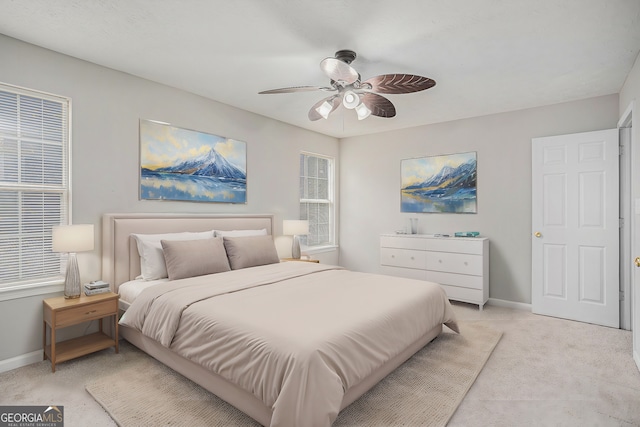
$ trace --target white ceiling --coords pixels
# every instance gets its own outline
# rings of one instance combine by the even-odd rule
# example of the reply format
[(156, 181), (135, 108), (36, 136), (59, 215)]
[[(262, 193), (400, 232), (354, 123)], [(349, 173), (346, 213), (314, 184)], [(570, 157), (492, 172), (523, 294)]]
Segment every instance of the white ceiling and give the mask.
[[(619, 92), (640, 50), (640, 0), (631, 0), (182, 0), (0, 0), (0, 33), (65, 54), (191, 92), (274, 119), (336, 137), (353, 136), (569, 101)], [(307, 119), (308, 108), (327, 95), (324, 91), (258, 96), (261, 90), (300, 85), (327, 86), (329, 82), (318, 66), (320, 61), (341, 49), (353, 49), (359, 54), (353, 65), (365, 79), (379, 74), (394, 73), (417, 74), (434, 79), (438, 85), (423, 92), (387, 96), (396, 105), (397, 117), (390, 119), (374, 117), (358, 122), (355, 112), (339, 108), (326, 120), (312, 122)]]

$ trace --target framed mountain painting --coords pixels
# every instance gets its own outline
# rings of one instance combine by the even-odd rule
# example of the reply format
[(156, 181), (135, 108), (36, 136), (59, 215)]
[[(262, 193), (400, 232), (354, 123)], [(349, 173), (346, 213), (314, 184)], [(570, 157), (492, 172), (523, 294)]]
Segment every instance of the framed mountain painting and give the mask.
[(477, 171), (476, 152), (463, 153), (401, 160), (401, 212), (422, 213), (477, 213), (476, 175)]
[(246, 175), (246, 143), (215, 135), (172, 126), (168, 124), (149, 120), (140, 120), (140, 200), (170, 200), (233, 203), (246, 203), (247, 180)]

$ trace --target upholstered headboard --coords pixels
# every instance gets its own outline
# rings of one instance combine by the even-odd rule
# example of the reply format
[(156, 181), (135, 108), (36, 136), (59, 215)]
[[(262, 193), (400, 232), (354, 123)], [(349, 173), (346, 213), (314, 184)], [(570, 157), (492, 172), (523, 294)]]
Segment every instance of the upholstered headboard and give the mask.
[(266, 229), (268, 234), (273, 235), (273, 215), (261, 214), (234, 215), (230, 214), (213, 215), (209, 214), (160, 214), (130, 213), (128, 214), (104, 214), (102, 221), (102, 280), (110, 283), (113, 291), (117, 293), (119, 285), (135, 278), (140, 274), (140, 260), (135, 240), (130, 235), (135, 233), (150, 234), (181, 232), (196, 232), (212, 230), (227, 230)]

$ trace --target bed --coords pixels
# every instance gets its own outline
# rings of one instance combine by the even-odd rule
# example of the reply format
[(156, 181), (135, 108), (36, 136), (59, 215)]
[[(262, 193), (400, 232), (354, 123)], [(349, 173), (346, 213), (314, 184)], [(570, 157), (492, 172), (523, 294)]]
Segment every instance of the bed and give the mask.
[[(337, 266), (300, 262), (245, 263), (255, 254), (254, 248), (273, 240), (273, 215), (107, 214), (103, 218), (103, 277), (121, 297), (121, 308), (125, 312), (120, 321), (120, 336), (145, 352), (223, 399), (265, 426), (330, 426), (342, 409), (346, 407), (442, 332), (443, 323), (457, 332), (456, 320), (444, 291), (436, 284), (393, 277), (349, 271)], [(139, 236), (207, 233), (213, 231), (226, 235), (192, 244), (175, 237), (175, 242), (162, 241), (169, 279), (141, 280), (149, 259), (140, 256)], [(181, 266), (194, 263), (184, 258), (182, 249), (212, 244), (210, 240), (223, 242), (231, 269), (204, 275), (185, 274)], [(250, 234), (260, 229), (265, 237), (244, 237), (243, 230)], [(271, 247), (257, 252), (271, 254)]]

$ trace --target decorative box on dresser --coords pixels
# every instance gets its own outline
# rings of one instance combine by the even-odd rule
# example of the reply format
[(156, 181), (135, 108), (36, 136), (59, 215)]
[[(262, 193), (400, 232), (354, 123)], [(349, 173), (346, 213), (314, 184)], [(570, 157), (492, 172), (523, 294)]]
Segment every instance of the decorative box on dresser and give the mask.
[(443, 287), (450, 299), (475, 304), (482, 310), (489, 297), (489, 240), (485, 238), (438, 237), (431, 235), (423, 235), (383, 234), (380, 238), (380, 273), (390, 275), (429, 281), (438, 283)]

